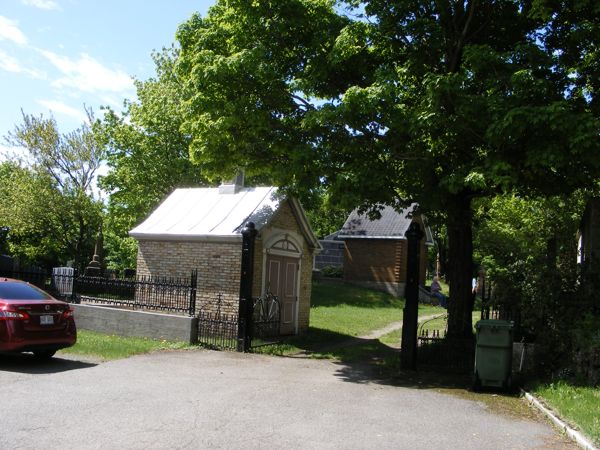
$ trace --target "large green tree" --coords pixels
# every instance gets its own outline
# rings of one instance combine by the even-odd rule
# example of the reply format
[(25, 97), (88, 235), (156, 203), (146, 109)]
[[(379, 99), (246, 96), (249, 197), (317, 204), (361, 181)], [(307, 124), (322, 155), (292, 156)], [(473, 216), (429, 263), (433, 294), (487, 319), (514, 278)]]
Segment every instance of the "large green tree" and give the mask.
[(95, 125), (95, 133), (102, 141), (107, 151), (108, 173), (100, 179), (100, 186), (109, 193), (106, 232), (107, 257), (110, 266), (118, 269), (134, 267), (137, 247), (135, 241), (128, 237), (128, 231), (148, 215), (153, 208), (176, 187), (196, 186), (205, 182), (199, 168), (190, 162), (188, 150), (190, 137), (180, 131), (181, 121), (180, 107), (184, 92), (182, 85), (172, 68), (178, 52), (172, 48), (153, 54), (156, 70), (156, 77), (143, 81), (136, 81), (137, 101), (125, 103), (125, 112), (120, 114), (110, 109), (106, 110), (103, 120)]
[(4, 175), (10, 184), (3, 186), (0, 213), (2, 225), (10, 227), (9, 239), (13, 253), (32, 263), (63, 264), (71, 260), (77, 268), (83, 268), (93, 254), (95, 240), (102, 219), (102, 203), (94, 194), (93, 182), (103, 157), (103, 150), (90, 129), (94, 119), (91, 110), (86, 110), (89, 120), (73, 132), (61, 133), (53, 117), (36, 116), (23, 113), (22, 120), (6, 138), (7, 143), (24, 152), (15, 159), (21, 161), (7, 164), (4, 169)]
[[(569, 51), (569, 61), (578, 61), (580, 48), (557, 35), (557, 18), (567, 13), (575, 26), (589, 19), (591, 8), (598, 18), (593, 1), (423, 0), (383, 0), (335, 2), (331, 0), (221, 0), (202, 18), (196, 14), (179, 28), (177, 37), (182, 48), (177, 67), (185, 95), (182, 130), (189, 136), (191, 157), (210, 173), (234, 173), (240, 166), (252, 173), (267, 173), (280, 183), (299, 193), (323, 185), (342, 205), (372, 207), (382, 203), (400, 206), (417, 201), (423, 210), (441, 211), (446, 218), (450, 281), (449, 335), (471, 335), (470, 295), (472, 270), (472, 199), (514, 189), (543, 194), (566, 192), (595, 182), (600, 166), (598, 117), (591, 112), (595, 99), (594, 83), (578, 79), (586, 74), (566, 67), (562, 50)], [(597, 35), (586, 51), (597, 47)], [(584, 90), (574, 88), (577, 82), (587, 85)]]
[[(20, 165), (13, 161), (6, 161), (0, 164), (0, 226), (7, 231), (5, 251), (18, 258), (22, 265), (33, 264), (48, 267), (74, 262), (81, 268), (89, 261), (93, 253), (95, 237), (100, 223), (101, 211), (101, 204), (82, 197), (73, 196), (63, 193), (56, 182), (48, 173)], [(83, 235), (80, 225), (83, 217)]]

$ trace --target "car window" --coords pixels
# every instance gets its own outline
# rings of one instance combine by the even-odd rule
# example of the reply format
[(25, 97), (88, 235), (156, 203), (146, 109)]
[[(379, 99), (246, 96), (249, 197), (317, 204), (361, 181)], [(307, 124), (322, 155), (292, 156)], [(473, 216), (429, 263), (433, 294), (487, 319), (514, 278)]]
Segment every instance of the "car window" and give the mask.
[(23, 283), (8, 281), (4, 282), (0, 282), (0, 298), (18, 300), (46, 300), (51, 298), (48, 294), (30, 285)]

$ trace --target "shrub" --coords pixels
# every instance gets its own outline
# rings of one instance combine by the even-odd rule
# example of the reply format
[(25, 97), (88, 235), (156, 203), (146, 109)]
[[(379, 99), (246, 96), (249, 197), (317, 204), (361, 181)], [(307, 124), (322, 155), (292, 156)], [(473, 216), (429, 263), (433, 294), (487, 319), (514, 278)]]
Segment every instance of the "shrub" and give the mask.
[(322, 275), (326, 277), (333, 278), (341, 278), (343, 274), (343, 268), (341, 267), (331, 266), (327, 266), (322, 269), (321, 270)]

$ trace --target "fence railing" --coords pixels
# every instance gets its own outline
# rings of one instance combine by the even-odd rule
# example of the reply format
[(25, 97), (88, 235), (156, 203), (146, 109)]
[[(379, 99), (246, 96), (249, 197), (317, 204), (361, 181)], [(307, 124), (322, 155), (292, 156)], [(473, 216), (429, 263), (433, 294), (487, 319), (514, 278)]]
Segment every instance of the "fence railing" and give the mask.
[(143, 310), (160, 311), (186, 314), (192, 316), (196, 314), (197, 271), (192, 271), (190, 278), (145, 277), (125, 278), (108, 278), (79, 275), (73, 272), (63, 271), (50, 273), (44, 272), (9, 271), (0, 271), (0, 276), (21, 279), (48, 291), (57, 298), (73, 303), (91, 303)]
[(280, 303), (278, 297), (268, 292), (264, 297), (255, 299), (254, 302), (252, 338), (260, 339), (260, 342), (253, 339), (253, 346), (264, 345), (268, 343), (280, 335)]
[(445, 332), (437, 332), (430, 335), (426, 334), (418, 337), (417, 362), (420, 367), (437, 367), (451, 372), (468, 373), (473, 370), (475, 345), (473, 340), (463, 339), (451, 339), (445, 336)]
[[(13, 271), (0, 270), (0, 276), (24, 280), (49, 292), (57, 298), (73, 303), (87, 303), (141, 310), (181, 313), (198, 317), (198, 342), (208, 347), (226, 350), (234, 350), (238, 349), (239, 314), (222, 311), (223, 295), (218, 295), (213, 304), (204, 304), (196, 312), (197, 280), (197, 272), (193, 271), (188, 279), (146, 277), (124, 278), (107, 278), (78, 275), (73, 271), (62, 268), (51, 273), (44, 271)], [(254, 348), (279, 342), (280, 330), (280, 302), (276, 296), (268, 292), (264, 297), (253, 299), (253, 309), (250, 347)]]
[[(198, 342), (207, 347), (217, 349), (234, 351), (238, 349), (238, 334), (240, 323), (239, 315), (221, 312), (223, 304), (222, 295), (219, 294), (210, 308), (201, 309), (197, 316), (198, 320)], [(263, 297), (254, 299), (253, 309), (250, 349), (276, 343), (280, 334), (280, 307), (278, 297), (269, 293)]]

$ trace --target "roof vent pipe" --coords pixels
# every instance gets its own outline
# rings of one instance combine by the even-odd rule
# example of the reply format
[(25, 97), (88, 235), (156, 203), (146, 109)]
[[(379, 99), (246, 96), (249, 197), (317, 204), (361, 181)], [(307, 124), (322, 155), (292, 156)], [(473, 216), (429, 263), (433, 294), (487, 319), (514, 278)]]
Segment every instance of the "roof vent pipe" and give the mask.
[(230, 180), (224, 181), (222, 183), (219, 187), (219, 194), (235, 194), (241, 190), (244, 186), (244, 172), (240, 171), (234, 180)]

